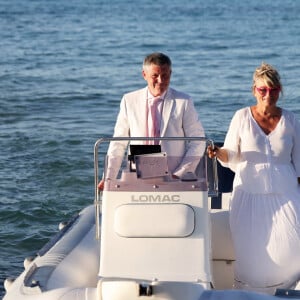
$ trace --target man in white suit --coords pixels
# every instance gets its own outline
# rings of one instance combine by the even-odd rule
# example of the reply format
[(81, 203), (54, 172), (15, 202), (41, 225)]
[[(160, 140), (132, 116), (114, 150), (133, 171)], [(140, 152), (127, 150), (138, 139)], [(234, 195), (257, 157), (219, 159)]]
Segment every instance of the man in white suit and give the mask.
[[(169, 87), (172, 70), (172, 64), (170, 58), (162, 53), (153, 53), (145, 57), (143, 65), (142, 76), (147, 82), (147, 87), (125, 94), (121, 100), (120, 109), (115, 126), (114, 133), (114, 137), (151, 137), (155, 136), (166, 137), (205, 137), (204, 130), (190, 96)], [(162, 151), (166, 152), (168, 156), (174, 158), (169, 165), (169, 170), (174, 178), (179, 178), (187, 172), (194, 172), (205, 149), (205, 143), (197, 141), (170, 141), (164, 140), (160, 142)], [(112, 161), (115, 158), (123, 158), (128, 143), (123, 141), (119, 142), (114, 141), (109, 144), (108, 155)], [(109, 163), (105, 178), (116, 178), (121, 163), (120, 159), (115, 159), (116, 163)], [(153, 119), (151, 102), (159, 103), (154, 108), (156, 112), (155, 123), (156, 127), (153, 132)], [(104, 179), (99, 184), (99, 189), (103, 189), (104, 185)]]

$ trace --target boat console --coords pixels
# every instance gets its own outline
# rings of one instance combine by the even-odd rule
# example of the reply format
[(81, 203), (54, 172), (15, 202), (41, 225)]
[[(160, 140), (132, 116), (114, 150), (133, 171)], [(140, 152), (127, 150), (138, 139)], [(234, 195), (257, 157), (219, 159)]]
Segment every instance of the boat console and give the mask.
[[(156, 299), (196, 299), (203, 290), (210, 289), (213, 285), (210, 235), (211, 231), (208, 200), (209, 186), (206, 169), (206, 157), (203, 152), (198, 158), (199, 164), (197, 173), (188, 173), (179, 178), (175, 179), (169, 171), (169, 162), (179, 159), (170, 157), (154, 148), (141, 145), (131, 146), (127, 167), (121, 170), (119, 177), (114, 179), (107, 178), (101, 199), (102, 203), (101, 235), (101, 242), (99, 275), (100, 279), (99, 284), (103, 299), (137, 299), (143, 294), (150, 295)], [(124, 297), (124, 289), (129, 293)], [(211, 182), (210, 187), (216, 186)], [(122, 289), (122, 295), (119, 294)]]

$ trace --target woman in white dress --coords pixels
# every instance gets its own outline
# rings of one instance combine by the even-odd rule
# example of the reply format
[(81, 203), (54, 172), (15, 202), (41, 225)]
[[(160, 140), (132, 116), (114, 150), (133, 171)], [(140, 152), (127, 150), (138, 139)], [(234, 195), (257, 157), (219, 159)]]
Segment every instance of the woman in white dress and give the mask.
[(300, 124), (293, 113), (276, 105), (282, 90), (279, 73), (270, 65), (264, 63), (254, 71), (252, 92), (257, 101), (256, 105), (238, 110), (233, 117), (222, 148), (208, 148), (209, 157), (217, 157), (221, 164), (230, 168), (235, 172), (235, 176), (230, 209), (230, 224), (236, 257), (235, 270), (235, 287), (243, 289), (274, 293), (277, 288), (290, 288), (300, 277)]

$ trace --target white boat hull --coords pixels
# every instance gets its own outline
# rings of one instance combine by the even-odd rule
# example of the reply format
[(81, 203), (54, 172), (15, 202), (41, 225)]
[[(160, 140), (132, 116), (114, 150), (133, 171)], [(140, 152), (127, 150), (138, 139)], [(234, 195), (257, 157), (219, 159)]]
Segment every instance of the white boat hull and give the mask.
[(6, 287), (7, 293), (3, 299), (33, 299), (45, 300), (64, 299), (96, 299), (97, 276), (99, 263), (99, 241), (95, 239), (94, 206), (89, 206), (81, 212), (75, 220), (65, 228), (61, 230), (64, 231), (58, 239), (54, 238), (54, 245), (51, 241), (32, 262), (25, 261), (26, 268), (20, 276), (14, 281), (9, 280)]
[[(220, 299), (224, 300), (245, 299), (262, 300), (266, 299), (275, 300), (279, 297), (251, 292), (232, 290), (233, 282), (233, 274), (232, 245), (223, 242), (228, 240), (228, 210), (212, 210), (210, 214), (212, 222), (212, 246), (212, 272), (214, 279), (214, 290), (209, 287), (205, 288), (197, 283), (159, 282), (154, 283), (151, 297), (147, 296), (139, 296), (138, 290), (139, 286), (135, 280), (122, 280), (104, 281), (98, 276), (99, 268), (99, 241), (95, 239), (94, 206), (89, 206), (81, 212), (78, 218), (48, 252), (41, 256), (37, 256), (33, 261), (29, 262), (21, 275), (14, 280), (7, 280), (6, 293), (3, 300), (94, 300), (98, 299), (121, 300), (138, 300), (151, 299), (160, 300), (193, 299)], [(69, 239), (77, 239), (76, 245), (73, 250), (63, 255), (65, 259), (61, 260), (61, 253), (59, 249), (65, 247), (65, 243), (70, 243)], [(293, 291), (286, 291), (286, 297), (281, 296), (280, 299), (289, 299)], [(44, 268), (45, 272), (37, 272), (38, 268)], [(299, 296), (292, 299), (300, 299)], [(147, 286), (145, 284), (145, 294)]]

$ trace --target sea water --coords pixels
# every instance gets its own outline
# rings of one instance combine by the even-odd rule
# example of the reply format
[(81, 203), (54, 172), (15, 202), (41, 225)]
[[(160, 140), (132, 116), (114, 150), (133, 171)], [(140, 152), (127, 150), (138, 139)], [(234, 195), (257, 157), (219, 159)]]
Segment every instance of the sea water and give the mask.
[(218, 141), (223, 140), (233, 113), (238, 109), (256, 103), (251, 93), (253, 70), (264, 61), (274, 65), (280, 72), (284, 88), (284, 95), (279, 101), (279, 105), (293, 111), (300, 120), (299, 98), (300, 94), (300, 0), (255, 0), (251, 1), (229, 0), (154, 1), (146, 0), (84, 0), (0, 0), (0, 198), (0, 293), (3, 297), (3, 282), (6, 277), (14, 277), (22, 271), (24, 258), (34, 254), (58, 231), (58, 223), (66, 220), (94, 200), (93, 146), (98, 137), (111, 137), (121, 97), (124, 93), (146, 86), (140, 72), (144, 55), (158, 50), (169, 55), (173, 63), (171, 86), (191, 95), (208, 137)]

